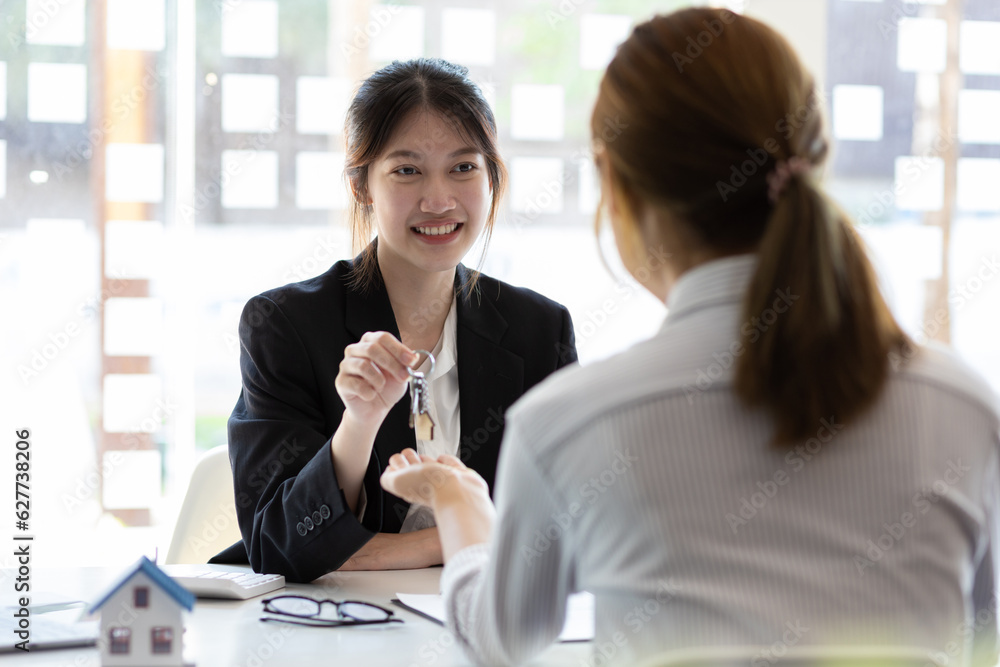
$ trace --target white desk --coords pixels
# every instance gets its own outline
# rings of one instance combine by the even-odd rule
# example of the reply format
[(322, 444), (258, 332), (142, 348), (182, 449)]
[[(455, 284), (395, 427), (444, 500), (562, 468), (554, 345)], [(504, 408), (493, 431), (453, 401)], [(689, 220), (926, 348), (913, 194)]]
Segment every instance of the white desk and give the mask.
[[(184, 659), (201, 667), (269, 667), (284, 665), (328, 667), (338, 665), (369, 667), (442, 667), (471, 664), (456, 644), (453, 635), (443, 627), (390, 603), (397, 592), (437, 593), (441, 568), (406, 571), (331, 573), (311, 584), (291, 584), (281, 592), (296, 592), (318, 598), (366, 600), (393, 609), (406, 623), (362, 628), (312, 628), (280, 623), (259, 622), (263, 596), (244, 601), (198, 600), (193, 612), (186, 615)], [(98, 568), (41, 569), (32, 572), (32, 592), (53, 592), (90, 602), (119, 575), (117, 570)], [(94, 647), (5, 654), (0, 659), (7, 666), (96, 667), (100, 665), (98, 650)], [(585, 665), (591, 656), (592, 643), (553, 644), (530, 665)], [(5, 590), (0, 598), (7, 604), (10, 591)], [(10, 580), (0, 574), (0, 580), (10, 585)], [(228, 565), (218, 569), (238, 569)]]

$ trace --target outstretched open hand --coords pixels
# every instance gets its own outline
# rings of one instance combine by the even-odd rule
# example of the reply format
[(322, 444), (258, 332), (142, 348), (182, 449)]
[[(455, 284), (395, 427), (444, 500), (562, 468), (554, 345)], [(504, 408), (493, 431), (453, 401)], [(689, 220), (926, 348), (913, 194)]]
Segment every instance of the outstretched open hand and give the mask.
[(456, 456), (442, 455), (437, 459), (424, 455), (419, 455), (412, 449), (408, 448), (390, 457), (388, 466), (381, 478), (381, 485), (387, 491), (413, 504), (427, 505), (433, 508), (435, 499), (441, 491), (450, 491), (489, 497), (488, 485), (478, 473), (467, 467)]

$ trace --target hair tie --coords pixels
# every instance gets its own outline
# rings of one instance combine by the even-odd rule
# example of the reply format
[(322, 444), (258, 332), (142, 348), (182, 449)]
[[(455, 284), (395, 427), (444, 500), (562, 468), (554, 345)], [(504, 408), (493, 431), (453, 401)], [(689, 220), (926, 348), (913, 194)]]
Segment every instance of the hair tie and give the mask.
[(767, 181), (769, 185), (769, 198), (772, 203), (777, 203), (779, 198), (787, 188), (789, 182), (793, 175), (802, 175), (808, 173), (812, 167), (809, 161), (801, 157), (796, 156), (785, 161), (781, 161), (776, 164), (774, 171), (767, 176)]

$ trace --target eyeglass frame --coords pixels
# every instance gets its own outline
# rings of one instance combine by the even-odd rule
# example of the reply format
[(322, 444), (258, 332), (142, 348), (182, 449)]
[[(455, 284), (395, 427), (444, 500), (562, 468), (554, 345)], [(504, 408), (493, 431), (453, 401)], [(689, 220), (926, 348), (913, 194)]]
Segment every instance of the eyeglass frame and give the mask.
[[(338, 601), (330, 599), (317, 599), (303, 595), (287, 594), (265, 599), (261, 601), (264, 607), (264, 613), (273, 614), (279, 617), (262, 617), (258, 620), (266, 622), (281, 622), (316, 627), (332, 627), (394, 623), (402, 623), (403, 619), (395, 617), (395, 613), (391, 610), (370, 602), (358, 600), (348, 600)], [(276, 600), (290, 598), (299, 599), (317, 603), (317, 615), (301, 615), (278, 610), (268, 609), (270, 603)], [(341, 612), (341, 606), (346, 604), (358, 604), (378, 609), (386, 614), (386, 619), (370, 620), (357, 619)], [(336, 608), (338, 616), (350, 620), (332, 620), (317, 618), (325, 603), (333, 604)]]

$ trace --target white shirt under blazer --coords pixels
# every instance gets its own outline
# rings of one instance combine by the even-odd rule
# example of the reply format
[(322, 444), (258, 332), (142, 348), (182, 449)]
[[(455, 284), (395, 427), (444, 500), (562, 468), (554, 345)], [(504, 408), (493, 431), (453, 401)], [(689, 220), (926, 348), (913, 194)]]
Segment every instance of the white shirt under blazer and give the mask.
[[(445, 567), (442, 583), (450, 625), (468, 652), (485, 664), (518, 664), (558, 636), (567, 594), (582, 589), (596, 594), (595, 664), (627, 664), (660, 651), (707, 645), (763, 645), (778, 654), (793, 645), (870, 644), (926, 647), (930, 664), (967, 664), (973, 635), (995, 647), (999, 444), (997, 403), (991, 389), (948, 350), (928, 345), (894, 370), (874, 408), (845, 427), (833, 414), (816, 425), (816, 436), (791, 448), (771, 449), (772, 421), (760, 410), (747, 410), (732, 390), (734, 354), (753, 343), (755, 330), (797, 304), (794, 284), (776, 292), (773, 311), (743, 323), (740, 302), (755, 268), (755, 256), (746, 255), (706, 263), (683, 275), (669, 294), (667, 317), (656, 336), (600, 363), (563, 369), (535, 388), (510, 410), (497, 476), (497, 520), (491, 544), (464, 548)], [(755, 665), (775, 661), (764, 652)]]

